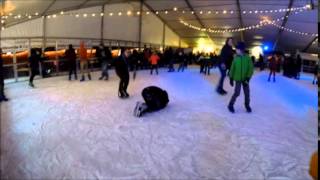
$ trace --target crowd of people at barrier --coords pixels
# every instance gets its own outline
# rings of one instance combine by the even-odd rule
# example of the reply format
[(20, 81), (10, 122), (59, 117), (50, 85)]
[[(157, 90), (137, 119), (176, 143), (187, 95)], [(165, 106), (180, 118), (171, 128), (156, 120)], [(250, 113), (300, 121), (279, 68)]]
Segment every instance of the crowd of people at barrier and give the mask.
[[(110, 67), (114, 66), (117, 73), (121, 80), (119, 87), (119, 97), (130, 97), (126, 91), (129, 81), (129, 71), (133, 71), (133, 78), (135, 78), (137, 71), (149, 69), (151, 74), (159, 74), (158, 68), (168, 68), (168, 72), (183, 72), (190, 64), (197, 64), (200, 68), (200, 74), (209, 75), (212, 68), (217, 68), (221, 75), (216, 90), (219, 94), (224, 95), (228, 93), (224, 90), (224, 82), (226, 77), (229, 76), (232, 69), (232, 65), (237, 55), (233, 38), (227, 38), (225, 45), (222, 48), (220, 54), (213, 53), (194, 53), (190, 51), (185, 52), (185, 49), (177, 48), (176, 49), (169, 47), (161, 51), (155, 49), (144, 47), (142, 51), (135, 49), (128, 49), (122, 50), (121, 55), (115, 59), (112, 55), (111, 49), (103, 44), (100, 44), (96, 49), (95, 57), (99, 63), (102, 71), (99, 80), (109, 80), (109, 75), (108, 71)], [(302, 59), (300, 55), (287, 57), (281, 52), (273, 52), (264, 56), (261, 53), (257, 61), (254, 56), (250, 57), (253, 66), (262, 71), (268, 68), (270, 72), (267, 81), (271, 81), (276, 82), (276, 74), (283, 70), (283, 75), (292, 78), (299, 79), (302, 68)], [(91, 80), (91, 68), (85, 43), (81, 41), (80, 46), (77, 50), (70, 44), (63, 57), (66, 61), (69, 72), (69, 80), (72, 80), (72, 75), (76, 81), (78, 78), (78, 60), (80, 63), (80, 71), (81, 77), (80, 81)], [(43, 60), (41, 52), (36, 49), (31, 49), (29, 59), (30, 76), (29, 81), (29, 86), (34, 87), (33, 81), (35, 76), (40, 74), (39, 65)], [(313, 84), (317, 84), (318, 65), (316, 64), (313, 71), (314, 75)], [(1, 85), (1, 101), (6, 100)], [(243, 48), (244, 54), (249, 56), (249, 52)], [(3, 82), (3, 69), (1, 72), (1, 82)], [(118, 63), (120, 58), (124, 58), (123, 63)], [(125, 52), (125, 57), (122, 56)]]

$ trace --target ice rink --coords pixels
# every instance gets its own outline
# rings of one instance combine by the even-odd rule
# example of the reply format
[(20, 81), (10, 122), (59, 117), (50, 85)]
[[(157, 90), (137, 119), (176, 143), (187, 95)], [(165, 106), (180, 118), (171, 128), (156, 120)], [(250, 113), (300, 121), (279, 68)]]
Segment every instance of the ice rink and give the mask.
[[(278, 76), (276, 83), (267, 83), (267, 72), (256, 72), (250, 83), (252, 114), (246, 113), (243, 103), (243, 94), (239, 97), (235, 106), (236, 114), (228, 113), (227, 106), (233, 92), (226, 78), (225, 85), (228, 94), (220, 97), (215, 91), (219, 76), (218, 70), (214, 68), (210, 77), (199, 73), (199, 68), (191, 68), (182, 73), (169, 73), (162, 68), (159, 75), (150, 76), (148, 71), (139, 71), (136, 80), (130, 80), (128, 91), (131, 97), (125, 100), (117, 98), (118, 79), (112, 70), (110, 81), (98, 81), (99, 73), (94, 73), (93, 80), (81, 83), (77, 81), (69, 82), (66, 76), (35, 80), (35, 89), (29, 88), (26, 81), (7, 85), (6, 93), (10, 101), (1, 105), (1, 179), (21, 178), (28, 179), (177, 179), (277, 179), (311, 179), (308, 174), (309, 162), (312, 153), (317, 150), (318, 103), (317, 86), (311, 84), (313, 76), (303, 74), (300, 81)], [(137, 118), (132, 115), (136, 102), (142, 100), (141, 93), (143, 88), (154, 84), (168, 91), (170, 101), (168, 107), (163, 110)]]

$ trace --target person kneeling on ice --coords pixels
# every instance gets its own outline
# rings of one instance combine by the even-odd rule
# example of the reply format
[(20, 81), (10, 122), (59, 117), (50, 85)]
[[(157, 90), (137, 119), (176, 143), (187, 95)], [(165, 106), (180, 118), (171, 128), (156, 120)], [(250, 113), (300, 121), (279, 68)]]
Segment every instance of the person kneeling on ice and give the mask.
[(239, 42), (236, 47), (236, 51), (237, 55), (234, 59), (232, 63), (229, 75), (230, 77), (230, 85), (232, 86), (234, 85), (234, 81), (236, 82), (235, 87), (235, 91), (232, 97), (228, 106), (229, 111), (233, 113), (235, 112), (234, 107), (235, 102), (238, 96), (240, 95), (241, 87), (242, 85), (245, 96), (245, 105), (247, 112), (251, 112), (252, 111), (250, 105), (250, 97), (249, 82), (253, 74), (253, 70), (254, 70), (253, 64), (249, 55), (245, 54), (245, 45), (243, 42)]
[(145, 103), (141, 102), (137, 102), (136, 106), (134, 110), (134, 115), (137, 117), (141, 117), (144, 113), (148, 112), (152, 112), (160, 110), (166, 107), (169, 101), (168, 95), (166, 91), (161, 89), (161, 88), (155, 86), (151, 86), (143, 89), (142, 94), (143, 98), (145, 101)]

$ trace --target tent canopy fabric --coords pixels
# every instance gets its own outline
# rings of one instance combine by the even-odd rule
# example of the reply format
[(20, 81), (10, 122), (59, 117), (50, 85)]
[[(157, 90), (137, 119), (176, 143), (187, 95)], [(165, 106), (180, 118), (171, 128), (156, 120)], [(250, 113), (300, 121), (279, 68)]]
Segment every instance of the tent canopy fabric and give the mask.
[[(199, 42), (199, 39), (206, 39), (218, 45), (224, 44), (226, 38), (231, 36), (238, 40), (242, 39), (250, 46), (261, 45), (265, 43), (271, 44), (272, 46), (276, 44), (277, 49), (286, 51), (305, 50), (312, 53), (317, 53), (319, 50), (316, 36), (306, 36), (287, 31), (283, 31), (274, 26), (267, 26), (257, 29), (242, 32), (218, 33), (213, 33), (195, 30), (182, 24), (180, 20), (184, 21), (191, 25), (203, 28), (221, 29), (222, 28), (240, 28), (258, 24), (264, 17), (273, 20), (289, 15), (287, 19), (282, 19), (277, 24), (299, 32), (318, 33), (318, 25), (317, 20), (318, 14), (318, 1), (310, 0), (261, 0), (257, 1), (253, 0), (160, 0), (145, 0), (141, 1), (148, 10), (154, 13), (159, 10), (158, 17), (179, 36), (185, 42), (192, 47), (196, 46)], [(90, 7), (123, 3), (141, 2), (140, 0), (3, 0), (1, 6), (1, 12), (23, 15), (36, 12), (40, 15), (51, 15), (62, 11), (66, 12), (72, 10), (80, 9)], [(308, 4), (312, 5), (313, 9), (297, 13), (284, 11), (275, 13), (250, 13), (243, 14), (239, 12), (248, 11), (261, 11), (303, 7)], [(8, 18), (2, 26), (9, 27), (22, 22), (29, 21), (28, 17), (24, 16), (22, 18), (16, 19), (12, 18)], [(216, 10), (220, 12), (226, 10), (227, 14), (222, 13), (216, 14)], [(139, 11), (140, 6), (136, 6), (134, 11)], [(122, 13), (126, 13), (126, 8)], [(177, 11), (173, 10), (177, 7)], [(163, 12), (168, 11), (168, 13)]]

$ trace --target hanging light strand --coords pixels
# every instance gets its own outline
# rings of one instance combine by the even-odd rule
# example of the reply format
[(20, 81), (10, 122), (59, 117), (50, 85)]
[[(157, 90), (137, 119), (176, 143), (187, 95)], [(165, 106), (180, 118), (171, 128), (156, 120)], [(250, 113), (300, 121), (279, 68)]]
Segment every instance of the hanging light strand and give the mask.
[[(217, 34), (222, 33), (228, 33), (245, 31), (250, 30), (258, 29), (268, 25), (271, 25), (288, 32), (294, 33), (305, 36), (309, 36), (318, 37), (318, 34), (316, 33), (311, 33), (303, 32), (289, 28), (284, 27), (277, 24), (277, 22), (279, 22), (290, 16), (285, 16), (285, 17), (274, 19), (276, 20), (271, 20), (267, 19), (267, 18), (261, 21), (257, 24), (244, 27), (240, 28), (233, 28), (225, 29), (221, 28), (219, 29), (203, 28), (196, 26), (190, 24), (182, 20), (180, 20), (180, 23), (187, 27), (191, 28), (192, 29), (204, 32), (215, 33)], [(294, 13), (297, 14), (299, 13)]]
[[(176, 7), (170, 9), (158, 10), (153, 13), (160, 14), (160, 13), (164, 14), (177, 13), (185, 14), (187, 13), (194, 14), (196, 13), (204, 15), (216, 15), (220, 14), (224, 15), (231, 14), (235, 14), (235, 12), (240, 12), (237, 10), (211, 10), (213, 9), (207, 10), (201, 10), (193, 11), (181, 9), (180, 9)], [(241, 14), (245, 15), (248, 14), (270, 14), (274, 13), (293, 12), (302, 12), (308, 10), (312, 10), (311, 6), (312, 5), (308, 4), (307, 5), (299, 7), (287, 8), (274, 9), (262, 10), (243, 10), (242, 9)], [(86, 17), (86, 15), (84, 15), (89, 13), (68, 13), (61, 11), (58, 16), (65, 16), (69, 15), (74, 16), (77, 14), (79, 14), (79, 16)], [(22, 14), (17, 14), (9, 13), (8, 15), (2, 16), (2, 20), (3, 19), (18, 17), (18, 15), (21, 19)], [(34, 17), (40, 16), (38, 12), (34, 12), (36, 13), (26, 13), (25, 16), (27, 19), (31, 14)], [(144, 11), (142, 12), (136, 11), (136, 13), (130, 13), (126, 15), (130, 16), (133, 14), (141, 15), (139, 13), (150, 14), (149, 11)], [(120, 12), (110, 12), (108, 13), (119, 14), (124, 14), (130, 10), (126, 11)], [(94, 13), (95, 14), (99, 14), (99, 12), (91, 12), (90, 14)]]

